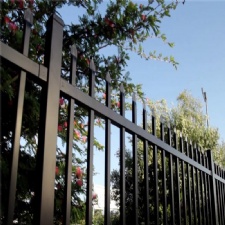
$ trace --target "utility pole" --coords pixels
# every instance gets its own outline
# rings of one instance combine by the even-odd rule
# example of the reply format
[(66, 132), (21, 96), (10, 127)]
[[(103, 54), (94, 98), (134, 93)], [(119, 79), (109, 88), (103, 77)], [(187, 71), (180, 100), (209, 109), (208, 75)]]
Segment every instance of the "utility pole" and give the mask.
[(208, 116), (207, 107), (207, 97), (206, 92), (203, 91), (203, 88), (201, 88), (203, 97), (206, 107), (206, 111), (207, 123), (207, 129), (209, 126)]

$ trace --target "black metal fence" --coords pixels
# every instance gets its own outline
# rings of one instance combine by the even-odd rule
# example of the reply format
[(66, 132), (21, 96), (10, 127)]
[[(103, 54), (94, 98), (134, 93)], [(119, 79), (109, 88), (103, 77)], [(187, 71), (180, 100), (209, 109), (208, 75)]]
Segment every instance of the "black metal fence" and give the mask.
[[(95, 99), (95, 67), (93, 61), (90, 63), (89, 94), (84, 93), (75, 86), (77, 53), (75, 46), (71, 47), (71, 72), (70, 83), (61, 77), (61, 69), (63, 34), (63, 21), (55, 15), (49, 19), (47, 27), (46, 49), (44, 65), (37, 64), (27, 57), (29, 48), (30, 29), (32, 22), (32, 17), (28, 10), (25, 14), (25, 29), (23, 53), (16, 51), (7, 45), (1, 42), (1, 59), (8, 64), (12, 64), (21, 70), (18, 93), (18, 102), (12, 151), (12, 159), (7, 216), (7, 224), (12, 224), (14, 219), (15, 198), (16, 192), (21, 130), (26, 80), (28, 76), (36, 82), (41, 84), (44, 95), (41, 102), (41, 114), (38, 141), (38, 149), (36, 187), (36, 200), (34, 223), (42, 225), (53, 225), (55, 173), (59, 98), (61, 94), (67, 97), (69, 106), (66, 158), (66, 172), (63, 220), (62, 224), (70, 224), (71, 198), (71, 178), (74, 119), (74, 103), (79, 104), (85, 107), (88, 113), (87, 168), (86, 225), (92, 225), (93, 150), (94, 146), (94, 119), (96, 114), (105, 120), (105, 203), (104, 224), (110, 224), (110, 164), (111, 140), (110, 131), (113, 124), (120, 130), (120, 208), (120, 225), (127, 225), (126, 206), (126, 188), (125, 159), (125, 133), (131, 134), (132, 138), (133, 168), (132, 207), (133, 207), (132, 224), (202, 224), (225, 225), (225, 171), (217, 166), (213, 161), (211, 150), (202, 153), (198, 147), (193, 145), (181, 137), (177, 137), (175, 132), (161, 122), (160, 139), (156, 134), (156, 118), (152, 116), (151, 128), (152, 132), (148, 132), (147, 113), (144, 106), (143, 113), (143, 127), (137, 126), (137, 110), (135, 97), (132, 101), (132, 122), (125, 118), (125, 96), (122, 85), (120, 93), (120, 114), (111, 109), (111, 94), (110, 77), (106, 75), (106, 106)], [(138, 144), (139, 140), (143, 143), (142, 147), (143, 157), (143, 171), (144, 193), (143, 200), (140, 206)], [(143, 215), (141, 220), (139, 214)], [(143, 211), (139, 212), (141, 207)]]

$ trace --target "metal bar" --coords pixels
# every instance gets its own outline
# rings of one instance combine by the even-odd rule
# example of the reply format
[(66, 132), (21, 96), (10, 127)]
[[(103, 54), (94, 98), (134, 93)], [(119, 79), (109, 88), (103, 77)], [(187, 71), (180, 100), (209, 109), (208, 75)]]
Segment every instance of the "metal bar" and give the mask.
[[(138, 225), (138, 189), (138, 164), (137, 159), (138, 161), (137, 148), (137, 135), (135, 132), (133, 135), (133, 170), (134, 194), (134, 207), (133, 205), (134, 212), (133, 210), (134, 216), (134, 224), (137, 225)], [(137, 112), (136, 99), (135, 92), (132, 97), (132, 122), (135, 124), (137, 124)]]
[(222, 224), (225, 224), (225, 209), (224, 211), (225, 207), (225, 186), (223, 183), (222, 185), (222, 197), (221, 195), (222, 199), (222, 210), (223, 208), (222, 214), (223, 218), (222, 219)]
[(0, 54), (3, 58), (9, 61), (20, 68), (26, 72), (39, 78), (43, 81), (47, 81), (47, 73), (48, 71), (46, 67), (37, 63), (30, 59), (25, 55), (21, 53), (7, 45), (1, 42), (0, 43), (0, 50), (1, 48)]
[[(106, 118), (105, 137), (105, 218), (104, 223), (105, 225), (110, 224), (110, 178), (111, 176), (110, 171), (111, 153), (111, 123), (110, 119)], [(110, 87), (111, 79), (108, 72), (106, 76), (106, 106), (110, 108), (111, 108), (111, 85)]]
[[(126, 224), (125, 219), (125, 214), (126, 216), (125, 209), (125, 150), (125, 128), (121, 126), (120, 129), (120, 223), (121, 225), (125, 225)], [(120, 114), (123, 118), (125, 115), (125, 99), (124, 88), (122, 84), (120, 87)]]
[[(181, 163), (182, 180), (182, 186), (183, 202), (183, 215), (184, 225), (188, 224), (187, 223), (187, 213), (186, 192), (186, 175), (184, 166), (185, 166), (183, 159)], [(184, 144), (183, 139), (184, 138), (180, 137), (180, 149), (183, 154), (184, 152)]]
[(48, 69), (48, 77), (47, 86), (43, 87), (43, 91), (44, 97), (42, 106), (40, 128), (38, 136), (39, 137), (38, 150), (38, 164), (40, 171), (38, 184), (37, 191), (37, 196), (38, 206), (37, 217), (34, 221), (38, 224), (45, 225), (49, 225), (53, 224), (54, 198), (55, 173), (56, 159), (57, 128), (58, 122), (58, 106), (60, 90), (61, 63), (62, 57), (62, 51), (63, 29), (64, 24), (62, 20), (56, 15), (52, 15), (48, 21), (47, 24), (45, 63)]
[[(144, 212), (145, 218), (145, 224), (149, 224), (150, 220), (149, 222), (149, 185), (148, 168), (148, 141), (146, 140), (144, 140), (144, 173), (145, 192), (145, 214)], [(147, 120), (147, 114), (146, 109), (144, 104), (143, 111), (143, 129), (146, 130), (148, 129)]]
[(182, 153), (176, 150), (171, 146), (170, 146), (166, 143), (161, 141), (158, 137), (151, 134), (122, 116), (107, 108), (107, 107), (96, 100), (87, 95), (77, 88), (73, 88), (75, 87), (71, 85), (66, 81), (67, 80), (61, 79), (61, 90), (64, 94), (72, 97), (80, 104), (84, 106), (88, 106), (89, 108), (93, 110), (104, 118), (106, 117), (110, 119), (112, 124), (120, 128), (120, 127), (124, 127), (127, 132), (132, 134), (136, 133), (139, 138), (148, 140), (151, 144), (156, 145), (161, 149), (163, 149), (168, 153), (170, 153), (182, 160), (183, 160), (193, 166), (203, 171), (208, 174), (211, 174), (210, 170), (204, 167), (198, 163), (188, 157)]
[(207, 152), (207, 153), (209, 161), (209, 166), (212, 172), (211, 177), (211, 183), (210, 181), (211, 187), (211, 193), (212, 207), (213, 223), (213, 224), (217, 225), (219, 224), (218, 219), (218, 213), (217, 206), (218, 208), (217, 201), (216, 195), (217, 197), (216, 188), (215, 177), (214, 164), (213, 160), (212, 153), (209, 149)]
[[(170, 180), (171, 178), (170, 183), (170, 189), (171, 203), (170, 201), (171, 207), (171, 224), (174, 225), (175, 223), (175, 211), (174, 206), (175, 208), (174, 201), (174, 185), (173, 172), (174, 174), (173, 169), (173, 155), (171, 154), (169, 154), (169, 166)], [(168, 130), (168, 145), (171, 146), (171, 131), (169, 127)]]
[[(89, 109), (89, 114), (88, 119), (89, 117), (88, 124), (88, 138), (87, 157), (87, 194), (86, 213), (86, 225), (92, 225), (92, 209), (93, 211), (92, 204), (92, 198), (93, 178), (93, 161), (94, 141), (94, 121), (95, 111), (91, 109)], [(90, 65), (89, 85), (89, 94), (92, 99), (94, 99), (95, 93), (95, 88), (94, 90), (95, 84), (95, 70), (96, 72), (95, 66), (93, 60), (91, 60)]]
[[(201, 225), (201, 209), (200, 194), (199, 179), (199, 172), (196, 168), (196, 183), (197, 191), (196, 189), (197, 199), (197, 211), (198, 209), (197, 213), (198, 211), (197, 215), (198, 219), (198, 224)], [(196, 157), (196, 161), (199, 162), (199, 159), (198, 148), (196, 145), (195, 151)]]
[[(21, 132), (24, 101), (25, 90), (26, 80), (26, 73), (23, 71), (21, 71), (19, 81), (19, 87), (17, 99), (17, 108), (15, 126), (13, 134), (12, 155), (10, 180), (9, 187), (9, 195), (7, 219), (7, 224), (9, 225), (13, 223), (14, 210), (15, 206), (16, 191), (17, 179), (18, 165), (19, 161), (20, 143)], [(24, 23), (23, 40), (23, 44), (22, 49), (23, 55), (28, 56), (31, 30), (32, 23), (33, 21), (33, 17), (29, 9), (25, 11), (24, 16)]]
[[(214, 223), (212, 221), (212, 209), (211, 198), (211, 194), (210, 179), (210, 175), (207, 174), (206, 176), (207, 180), (207, 187), (208, 191), (207, 195), (208, 193), (207, 199), (208, 197), (208, 201), (209, 217), (209, 224), (210, 224)], [(207, 168), (208, 170), (209, 168), (209, 160), (207, 154), (207, 152), (205, 152), (205, 164)]]
[[(205, 201), (204, 195), (205, 197), (204, 181), (204, 175), (202, 171), (200, 171), (200, 184), (201, 200), (201, 204), (202, 202), (201, 206), (202, 222), (202, 224), (206, 224), (206, 220), (205, 209), (206, 206), (204, 201)], [(202, 165), (203, 165), (203, 155), (200, 151), (199, 163)]]
[[(156, 145), (153, 145), (153, 156), (154, 172), (154, 185), (155, 201), (154, 209), (155, 213), (155, 224), (158, 225), (159, 225), (159, 201), (158, 184), (158, 150)], [(156, 121), (154, 116), (152, 116), (152, 134), (155, 135), (156, 135)]]
[[(64, 218), (64, 223), (65, 225), (69, 225), (70, 223), (71, 203), (71, 186), (72, 166), (72, 153), (73, 143), (74, 135), (73, 137), (74, 129), (74, 103), (75, 103), (74, 99), (70, 98), (69, 100), (68, 113), (68, 123), (69, 125), (67, 130), (67, 134), (66, 159), (65, 180), (65, 189)], [(75, 45), (71, 45), (71, 54), (70, 75), (70, 83), (75, 86), (76, 74), (77, 53), (77, 50)]]
[[(175, 213), (175, 223), (181, 224), (180, 221), (180, 194), (179, 177), (179, 161), (177, 157), (175, 159), (175, 170), (176, 182), (176, 186), (177, 192), (175, 196), (176, 199), (174, 200), (178, 201), (176, 203), (176, 207), (177, 207), (175, 211), (176, 212), (178, 213)], [(173, 137), (174, 143), (174, 147), (178, 152), (178, 146), (176, 130), (174, 130)]]
[[(167, 195), (166, 178), (166, 159), (165, 150), (162, 149), (161, 152), (162, 168), (162, 180), (163, 196), (163, 224), (167, 225)], [(165, 138), (164, 125), (162, 119), (161, 120), (160, 124), (160, 128), (161, 140), (164, 141), (165, 141), (164, 136)]]
[[(223, 185), (222, 200), (223, 198), (223, 209), (225, 209), (225, 184), (221, 184)], [(223, 210), (223, 224), (225, 224), (225, 210)]]
[[(192, 175), (192, 179), (193, 195), (193, 200), (194, 204), (193, 204), (194, 220), (194, 224), (196, 225), (197, 223), (197, 216), (196, 207), (197, 209), (196, 204), (196, 191), (195, 184), (196, 186), (195, 177), (195, 170), (193, 166), (191, 168)], [(191, 147), (191, 158), (194, 159), (193, 148), (192, 144)]]
[[(204, 172), (203, 176), (204, 174), (204, 182), (203, 186), (204, 184), (205, 196), (204, 194), (205, 198), (205, 208), (204, 206), (205, 210), (205, 216), (206, 224), (208, 225), (210, 220), (209, 219), (209, 207), (208, 192), (207, 180), (207, 176)], [(206, 163), (206, 156), (207, 155), (203, 154), (203, 159), (202, 163), (203, 161), (203, 166), (207, 167), (205, 166), (207, 166)]]
[(225, 184), (225, 179), (221, 178), (219, 175), (215, 174), (214, 177), (214, 178), (224, 184)]
[[(180, 193), (180, 183), (179, 168), (179, 158), (176, 158), (175, 165), (176, 173), (177, 181), (176, 179), (177, 195), (177, 212), (178, 210), (177, 216), (178, 224), (181, 224), (181, 209), (180, 200), (181, 202)], [(174, 137), (176, 149), (178, 150), (177, 143), (176, 133), (174, 133)]]
[(221, 190), (220, 186), (221, 188), (221, 184), (217, 179), (216, 183), (217, 189), (217, 194), (218, 208), (218, 220), (219, 224), (222, 224), (222, 206), (221, 199), (222, 201), (221, 194)]
[[(189, 216), (189, 224), (191, 225), (192, 223), (192, 200), (191, 189), (191, 185), (190, 170), (190, 166), (187, 162), (187, 175), (188, 191), (188, 200)], [(187, 141), (185, 142), (186, 144), (187, 151), (187, 155), (189, 158), (189, 153), (190, 149)]]

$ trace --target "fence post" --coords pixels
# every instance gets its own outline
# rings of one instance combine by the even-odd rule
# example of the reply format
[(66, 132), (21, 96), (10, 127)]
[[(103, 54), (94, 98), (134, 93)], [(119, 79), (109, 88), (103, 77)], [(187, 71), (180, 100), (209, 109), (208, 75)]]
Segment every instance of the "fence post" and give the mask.
[(46, 225), (53, 225), (54, 203), (55, 168), (56, 164), (57, 131), (58, 123), (58, 117), (59, 97), (60, 91), (61, 69), (62, 53), (63, 31), (64, 22), (56, 15), (52, 15), (47, 22), (47, 28), (45, 50), (45, 65), (48, 69), (48, 78), (46, 86), (43, 87), (42, 92), (43, 95), (41, 105), (41, 113), (39, 133), (37, 171), (38, 174), (36, 194), (37, 206), (35, 224)]
[(216, 190), (215, 176), (214, 165), (213, 158), (211, 150), (207, 150), (207, 154), (209, 162), (209, 168), (211, 171), (211, 176), (210, 183), (211, 187), (211, 191), (210, 195), (211, 193), (212, 208), (213, 212), (212, 212), (214, 224), (213, 222), (214, 225), (219, 225), (218, 220), (218, 212)]

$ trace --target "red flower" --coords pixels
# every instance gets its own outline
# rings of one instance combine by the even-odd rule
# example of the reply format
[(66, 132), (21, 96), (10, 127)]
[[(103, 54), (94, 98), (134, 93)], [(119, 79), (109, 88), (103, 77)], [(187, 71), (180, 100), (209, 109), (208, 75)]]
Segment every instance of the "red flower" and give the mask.
[(107, 94), (103, 93), (103, 99), (106, 99), (106, 95)]
[(23, 0), (19, 0), (19, 8), (22, 9), (24, 8), (24, 1)]
[(120, 102), (117, 102), (117, 107), (120, 108)]
[(10, 18), (6, 16), (4, 18), (5, 23), (8, 24), (11, 22)]
[(62, 105), (64, 104), (64, 99), (62, 98), (59, 99), (59, 104)]
[(62, 132), (63, 128), (62, 125), (58, 125), (58, 132)]
[(18, 28), (16, 24), (12, 22), (9, 22), (9, 28), (14, 34)]
[(82, 171), (80, 167), (76, 167), (76, 177), (80, 179), (82, 176)]
[(76, 182), (77, 185), (81, 187), (83, 185), (83, 181), (81, 179), (77, 179)]
[(29, 4), (32, 5), (34, 4), (34, 0), (29, 0)]
[(64, 123), (64, 127), (67, 128), (67, 122), (65, 121)]

